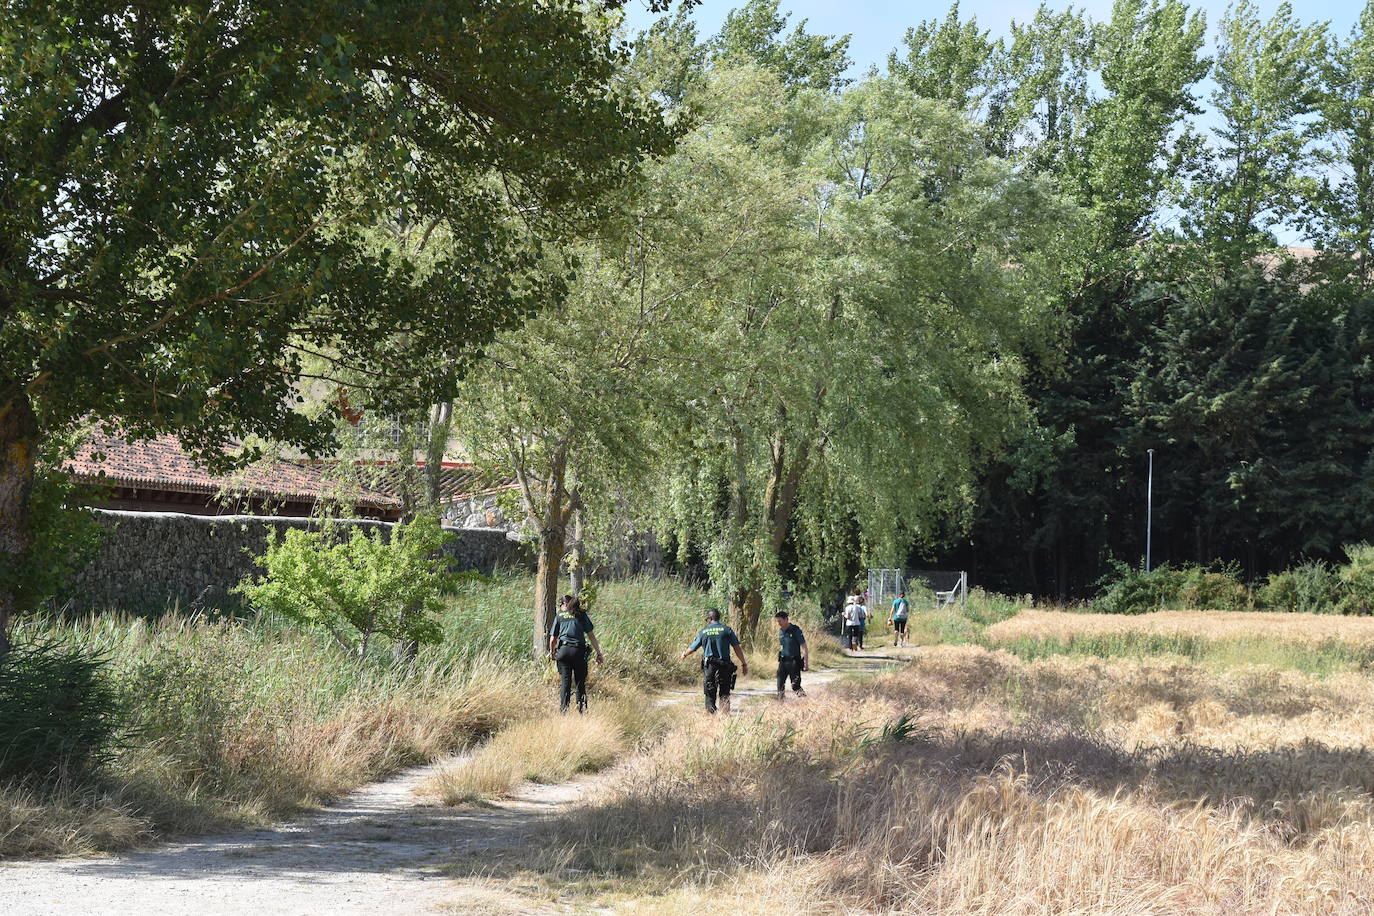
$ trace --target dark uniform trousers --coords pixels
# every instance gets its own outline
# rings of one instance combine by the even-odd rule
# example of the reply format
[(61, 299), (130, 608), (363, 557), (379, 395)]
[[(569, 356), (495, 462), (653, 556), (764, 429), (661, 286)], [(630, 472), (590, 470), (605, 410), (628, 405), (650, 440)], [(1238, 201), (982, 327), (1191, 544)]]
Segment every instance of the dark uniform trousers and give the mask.
[(705, 706), (708, 713), (717, 713), (717, 699), (727, 700), (736, 683), (736, 665), (728, 659), (705, 658), (703, 662)]
[(564, 643), (558, 647), (555, 657), (557, 669), (560, 676), (560, 711), (566, 713), (570, 706), (573, 684), (576, 685), (577, 708), (580, 713), (587, 711), (588, 650), (586, 646), (575, 643)]
[(793, 691), (801, 691), (802, 658), (798, 656), (785, 656), (780, 654), (776, 678), (777, 692), (783, 692), (786, 681), (790, 678)]

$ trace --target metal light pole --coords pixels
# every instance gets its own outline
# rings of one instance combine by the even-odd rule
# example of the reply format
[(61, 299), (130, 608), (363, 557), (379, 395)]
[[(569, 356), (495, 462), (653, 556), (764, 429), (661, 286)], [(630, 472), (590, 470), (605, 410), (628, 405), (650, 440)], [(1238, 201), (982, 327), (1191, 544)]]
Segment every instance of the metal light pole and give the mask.
[(1147, 449), (1148, 461), (1147, 484), (1147, 526), (1145, 550), (1145, 570), (1148, 574), (1151, 569), (1152, 519), (1153, 460), (1154, 449)]

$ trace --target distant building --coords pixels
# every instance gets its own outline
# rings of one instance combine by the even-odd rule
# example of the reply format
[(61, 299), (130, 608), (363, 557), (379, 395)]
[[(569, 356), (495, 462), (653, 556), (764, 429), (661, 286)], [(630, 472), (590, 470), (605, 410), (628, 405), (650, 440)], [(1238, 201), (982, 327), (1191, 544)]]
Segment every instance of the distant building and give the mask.
[[(405, 509), (403, 467), (393, 462), (375, 462), (378, 471), (366, 486), (339, 480), (334, 463), (268, 457), (242, 470), (214, 475), (193, 459), (175, 437), (168, 435), (149, 440), (130, 440), (96, 431), (65, 466), (74, 481), (88, 488), (87, 504), (108, 509), (217, 515), (231, 514), (306, 517), (312, 515), (321, 500), (348, 502), (358, 517), (388, 521), (399, 520)], [(498, 496), (517, 485), (508, 480), (492, 482), (469, 462), (444, 461), (440, 475), (439, 496), (443, 523), (454, 527), (514, 529), (500, 508)], [(424, 481), (423, 462), (416, 467), (411, 486)]]
[(325, 466), (269, 457), (242, 470), (214, 475), (198, 464), (172, 435), (134, 442), (96, 431), (65, 466), (74, 481), (89, 488), (88, 504), (101, 508), (208, 515), (239, 514), (309, 517), (321, 499), (345, 500), (356, 506), (356, 514), (364, 518), (393, 521), (401, 516), (401, 501), (393, 494), (380, 489), (356, 486), (328, 478)]

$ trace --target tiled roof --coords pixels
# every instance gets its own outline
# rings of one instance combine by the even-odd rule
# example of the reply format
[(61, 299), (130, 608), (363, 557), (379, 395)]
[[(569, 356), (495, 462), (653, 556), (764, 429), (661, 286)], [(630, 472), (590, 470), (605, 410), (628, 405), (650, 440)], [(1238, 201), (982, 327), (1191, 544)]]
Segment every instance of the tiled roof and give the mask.
[(322, 498), (346, 498), (359, 505), (376, 508), (390, 508), (400, 505), (395, 496), (377, 489), (350, 486), (327, 478), (324, 466), (298, 463), (276, 458), (264, 459), (242, 470), (216, 476), (195, 462), (173, 435), (133, 442), (97, 431), (89, 437), (66, 467), (74, 479), (132, 488), (213, 495), (222, 493), (253, 498), (313, 501)]
[[(449, 503), (475, 495), (489, 493), (516, 486), (514, 480), (494, 480), (485, 472), (470, 463), (462, 462), (444, 462), (440, 472), (440, 503)], [(382, 468), (378, 478), (373, 483), (376, 488), (394, 495), (399, 494), (401, 487), (401, 468), (395, 464)], [(424, 469), (423, 464), (416, 469), (417, 479), (423, 480)]]

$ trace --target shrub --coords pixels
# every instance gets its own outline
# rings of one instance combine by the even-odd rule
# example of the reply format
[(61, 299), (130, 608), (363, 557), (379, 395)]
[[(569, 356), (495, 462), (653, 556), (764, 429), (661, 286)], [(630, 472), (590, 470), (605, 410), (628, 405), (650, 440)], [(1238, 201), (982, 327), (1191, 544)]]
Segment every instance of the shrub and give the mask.
[(1338, 609), (1343, 614), (1367, 614), (1374, 613), (1374, 546), (1366, 542), (1345, 547), (1348, 563), (1340, 568), (1337, 574), (1342, 586), (1343, 593)]
[(1116, 572), (1103, 579), (1102, 590), (1094, 603), (1094, 610), (1102, 613), (1139, 614), (1167, 608), (1222, 610), (1245, 610), (1254, 606), (1249, 590), (1238, 578), (1237, 569), (1227, 566), (1214, 568), (1192, 565), (1179, 568), (1160, 566), (1148, 572), (1117, 563)]
[(1179, 570), (1179, 588), (1177, 598), (1180, 607), (1186, 609), (1229, 610), (1249, 610), (1254, 606), (1248, 587), (1239, 580), (1239, 569), (1233, 566), (1226, 566), (1214, 569), (1197, 566), (1188, 566)]
[(80, 647), (54, 642), (38, 642), (15, 646), (0, 664), (0, 777), (35, 777), (43, 779), (71, 770), (87, 769), (106, 759), (122, 726), (123, 709), (119, 693), (108, 674), (106, 659)]
[(1271, 574), (1259, 592), (1259, 602), (1267, 608), (1305, 613), (1331, 613), (1336, 612), (1344, 594), (1344, 587), (1335, 567), (1321, 560), (1302, 564), (1278, 573)]
[(1000, 594), (975, 587), (970, 591), (963, 615), (983, 626), (989, 626), (1013, 617), (1020, 609), (1031, 605), (1032, 601), (1029, 596), (1015, 597)]
[(1101, 583), (1105, 586), (1094, 603), (1094, 609), (1102, 613), (1137, 614), (1153, 611), (1177, 601), (1182, 585), (1182, 578), (1179, 572), (1164, 565), (1147, 572), (1142, 569), (1117, 564), (1116, 572)]
[(356, 527), (347, 539), (337, 540), (334, 531), (287, 530), (284, 537), (270, 544), (259, 562), (267, 574), (257, 581), (245, 580), (238, 589), (252, 605), (297, 623), (322, 627), (345, 649), (364, 658), (374, 634), (414, 643), (440, 642), (442, 631), (434, 616), (443, 609), (442, 595), (452, 582), (448, 558), (438, 552), (449, 536), (434, 517), (422, 517), (394, 528), (389, 540)]

